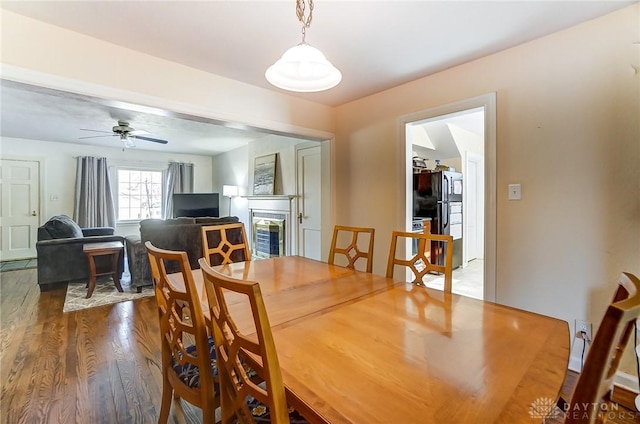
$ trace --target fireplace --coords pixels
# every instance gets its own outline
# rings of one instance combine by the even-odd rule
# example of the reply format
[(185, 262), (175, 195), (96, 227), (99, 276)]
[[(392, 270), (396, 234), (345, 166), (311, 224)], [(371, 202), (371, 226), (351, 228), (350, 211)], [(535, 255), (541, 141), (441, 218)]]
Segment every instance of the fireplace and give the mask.
[(266, 258), (284, 256), (286, 251), (285, 238), (285, 223), (286, 225), (285, 215), (281, 214), (273, 214), (262, 213), (258, 216), (254, 215), (252, 220), (253, 255), (257, 258)]
[(248, 196), (249, 216), (251, 225), (250, 229), (251, 233), (250, 235), (252, 255), (255, 259), (267, 258), (291, 255), (291, 243), (293, 232), (291, 221), (291, 201), (294, 196), (276, 195), (266, 196)]

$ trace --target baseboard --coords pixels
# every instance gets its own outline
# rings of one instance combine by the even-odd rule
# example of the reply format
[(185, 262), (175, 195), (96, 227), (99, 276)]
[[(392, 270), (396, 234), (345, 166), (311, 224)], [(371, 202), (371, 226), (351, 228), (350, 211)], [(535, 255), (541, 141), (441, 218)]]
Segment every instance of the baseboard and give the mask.
[(614, 380), (615, 385), (625, 389), (628, 391), (633, 392), (637, 395), (640, 391), (638, 377), (634, 375), (618, 371)]
[[(580, 338), (576, 337), (573, 340), (571, 347), (569, 360), (568, 369), (578, 373), (580, 373), (582, 369), (582, 358), (583, 354), (582, 351), (584, 340)], [(586, 359), (588, 353), (590, 348), (589, 344), (585, 347), (584, 358)]]
[(569, 359), (568, 369), (577, 373), (581, 373), (581, 359), (578, 357), (571, 356)]

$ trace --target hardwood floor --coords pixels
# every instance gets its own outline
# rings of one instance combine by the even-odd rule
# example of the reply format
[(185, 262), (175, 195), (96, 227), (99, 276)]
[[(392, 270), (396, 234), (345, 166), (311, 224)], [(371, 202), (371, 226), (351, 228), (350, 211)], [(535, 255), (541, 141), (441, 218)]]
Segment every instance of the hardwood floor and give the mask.
[[(41, 294), (36, 283), (36, 269), (5, 272), (0, 274), (0, 380), (2, 385), (0, 400), (0, 423), (156, 423), (160, 405), (162, 381), (159, 365), (160, 361), (159, 331), (156, 305), (153, 297), (63, 314), (65, 287)], [(169, 421), (176, 423), (201, 423), (202, 419), (201, 410), (181, 401), (174, 403)]]
[[(36, 269), (0, 272), (0, 423), (156, 423), (160, 405), (161, 389), (159, 330), (155, 298), (151, 297), (63, 314), (65, 287), (41, 294), (36, 282)], [(200, 409), (178, 400), (173, 403), (169, 423), (202, 423), (202, 415)], [(610, 422), (621, 424), (640, 422), (640, 414), (619, 408), (627, 413)], [(571, 393), (576, 381), (576, 374), (569, 371), (563, 392)], [(536, 422), (527, 417), (527, 421)]]

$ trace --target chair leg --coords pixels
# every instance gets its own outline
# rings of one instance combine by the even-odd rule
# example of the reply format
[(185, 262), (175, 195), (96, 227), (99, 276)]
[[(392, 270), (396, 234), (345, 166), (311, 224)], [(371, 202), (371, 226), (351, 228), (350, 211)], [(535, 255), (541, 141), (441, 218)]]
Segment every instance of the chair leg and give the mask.
[(158, 424), (167, 424), (173, 395), (173, 389), (170, 384), (167, 378), (163, 376), (163, 384), (161, 406), (160, 413), (158, 419)]
[(203, 418), (202, 422), (205, 423), (215, 424), (216, 423), (215, 414), (215, 408), (212, 402), (205, 401), (202, 407)]

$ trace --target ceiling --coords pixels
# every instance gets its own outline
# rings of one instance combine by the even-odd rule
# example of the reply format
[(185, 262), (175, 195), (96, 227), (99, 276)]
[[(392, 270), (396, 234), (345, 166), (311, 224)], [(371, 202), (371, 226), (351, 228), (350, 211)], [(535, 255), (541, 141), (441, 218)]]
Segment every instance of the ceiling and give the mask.
[[(343, 80), (337, 87), (321, 93), (288, 93), (319, 103), (335, 106), (423, 77), (558, 31), (629, 5), (638, 1), (390, 1), (316, 0), (312, 24), (307, 33), (307, 42), (323, 51), (327, 57), (343, 73)], [(260, 1), (148, 1), (84, 1), (1, 1), (0, 6), (4, 9), (109, 42), (198, 69), (276, 91), (283, 91), (267, 84), (263, 72), (288, 48), (301, 41), (300, 27), (296, 17), (294, 0)], [(111, 105), (96, 99), (12, 84), (2, 83), (2, 136), (43, 139), (37, 130), (46, 131), (46, 139), (78, 143), (78, 138), (89, 134), (78, 129), (109, 130), (120, 119), (129, 120), (134, 128), (149, 131), (152, 137), (168, 139), (171, 143), (162, 150), (209, 154), (229, 150), (265, 136), (260, 132), (226, 127), (217, 122), (190, 119), (163, 111), (142, 110), (132, 105)], [(163, 147), (154, 143), (138, 141), (138, 149), (155, 149)], [(79, 142), (90, 143), (105, 139), (87, 139)]]
[[(412, 144), (417, 154), (425, 159), (433, 161), (437, 159), (443, 160), (462, 156), (461, 151), (450, 128), (453, 126), (477, 135), (478, 143), (483, 143), (484, 137), (484, 125), (485, 119), (483, 107), (419, 121), (409, 124)], [(423, 132), (419, 135), (415, 134), (418, 129)], [(477, 146), (478, 150), (483, 150), (484, 146)]]
[(239, 148), (273, 134), (265, 131), (207, 119), (182, 115), (166, 111), (106, 100), (3, 80), (0, 83), (0, 135), (7, 137), (121, 148), (120, 137), (109, 135), (85, 139), (80, 137), (93, 137), (101, 134), (94, 131), (109, 131), (121, 120), (127, 121), (135, 129), (149, 132), (148, 137), (169, 140), (167, 145), (140, 140), (134, 140), (137, 149), (144, 150), (196, 154), (212, 156)]

